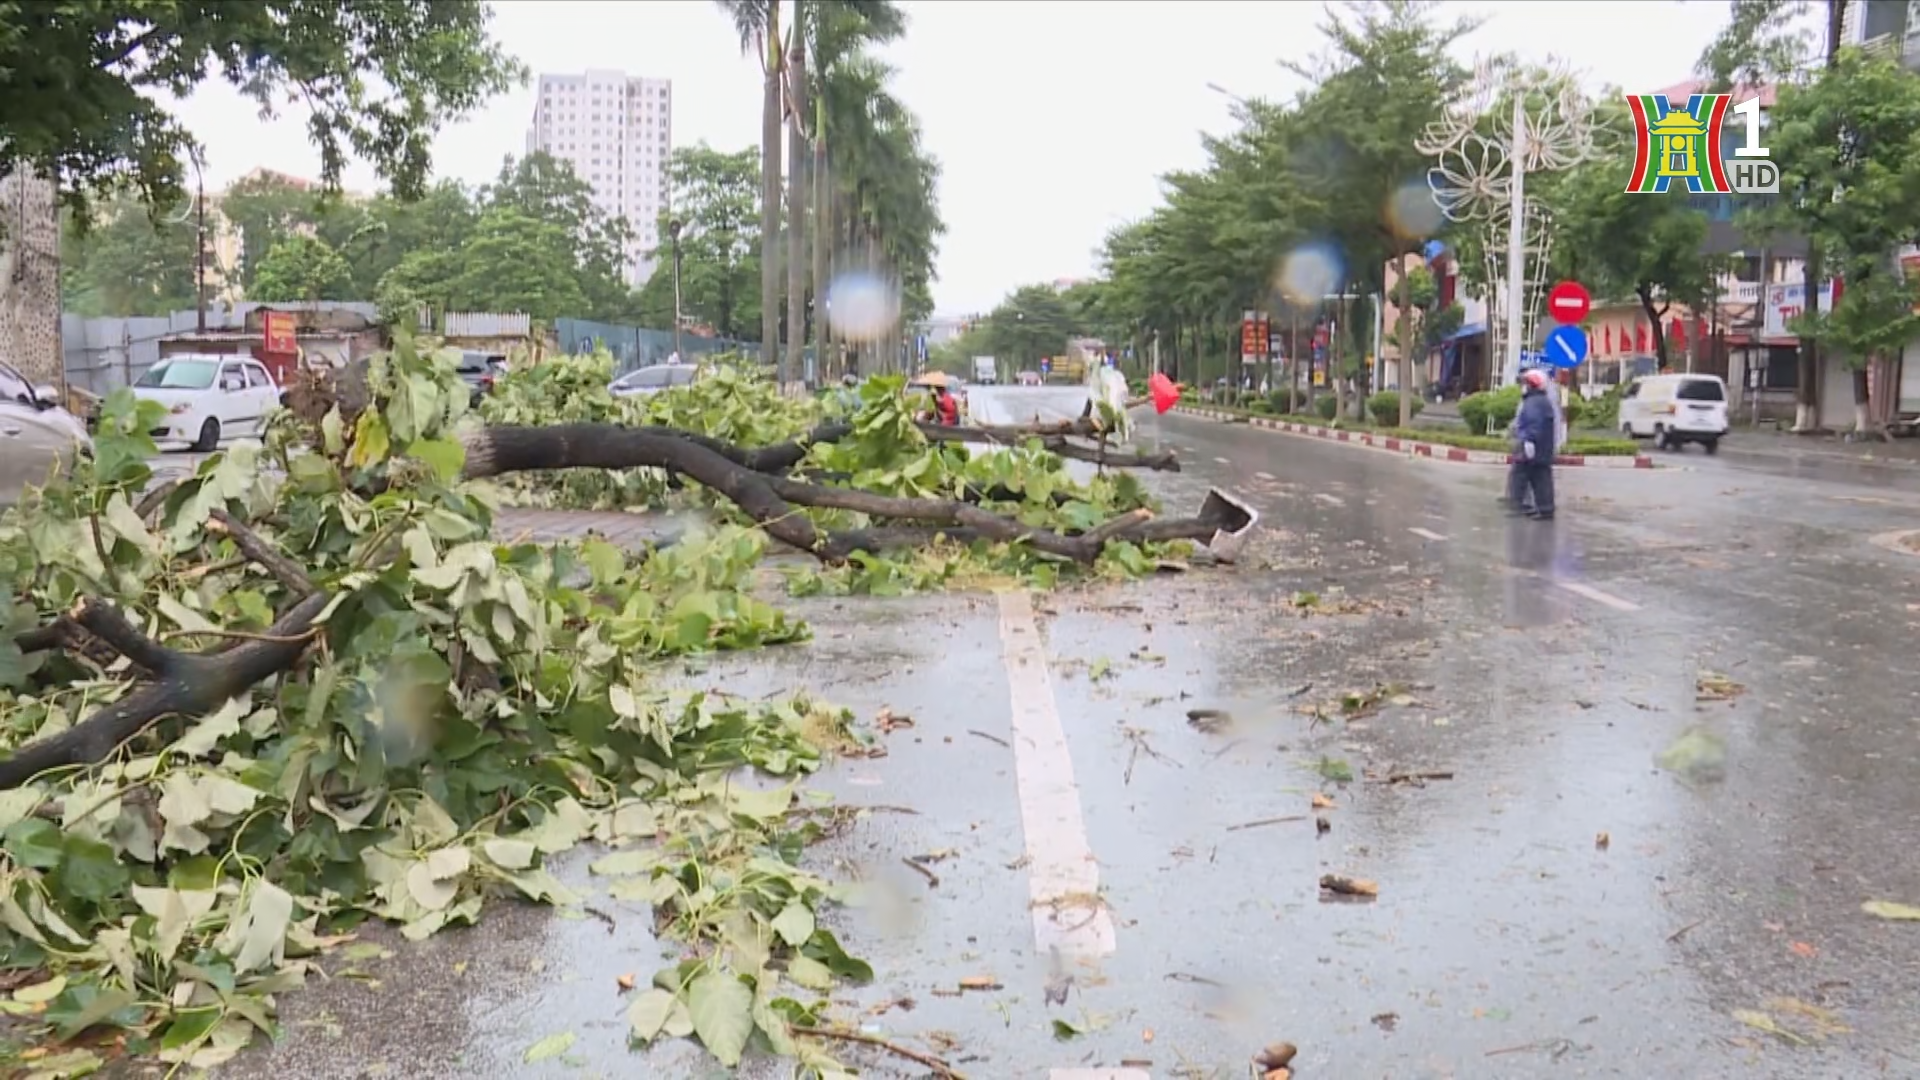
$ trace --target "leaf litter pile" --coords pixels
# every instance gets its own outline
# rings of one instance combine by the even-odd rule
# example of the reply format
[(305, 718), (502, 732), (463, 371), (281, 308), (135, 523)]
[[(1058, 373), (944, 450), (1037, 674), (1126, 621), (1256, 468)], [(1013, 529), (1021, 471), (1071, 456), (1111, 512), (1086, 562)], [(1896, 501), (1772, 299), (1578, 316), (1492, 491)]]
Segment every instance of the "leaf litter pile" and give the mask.
[[(152, 484), (154, 409), (122, 392), (107, 400), (91, 459), (0, 517), (0, 963), (9, 1029), (0, 1064), (48, 1078), (85, 1075), (124, 1055), (207, 1069), (276, 1030), (275, 998), (363, 954), (355, 929), (368, 919), (388, 920), (410, 941), (475, 922), (498, 897), (580, 908), (585, 902), (546, 869), (551, 858), (590, 841), (608, 849), (590, 868), (618, 898), (647, 902), (680, 958), (622, 996), (635, 1044), (691, 1035), (728, 1066), (754, 1046), (796, 1060), (808, 1076), (847, 1075), (830, 1052), (841, 1040), (871, 1041), (832, 1025), (826, 992), (873, 975), (819, 920), (848, 890), (800, 866), (824, 800), (796, 786), (837, 750), (856, 746), (848, 712), (804, 697), (752, 702), (660, 688), (652, 664), (684, 654), (802, 642), (809, 630), (755, 593), (757, 562), (773, 541), (815, 556), (821, 568), (796, 588), (891, 592), (998, 574), (1041, 586), (1072, 575), (1143, 573), (1221, 523), (1156, 517), (1141, 487), (1123, 474), (1077, 485), (1064, 474), (1062, 456), (1176, 468), (1067, 439), (1101, 430), (1098, 416), (1030, 435), (1004, 454), (968, 456), (961, 439), (1006, 440), (1007, 432), (926, 433), (897, 380), (871, 379), (850, 415), (780, 398), (745, 374), (727, 371), (628, 411), (605, 402), (605, 357), (554, 361), (508, 376), (488, 424), (466, 415), (468, 396), (447, 361), (404, 342), (334, 387), (302, 387), (265, 439), (210, 458), (187, 480)], [(564, 503), (703, 504), (720, 520), (696, 537), (640, 553), (601, 541), (499, 544), (489, 538), (503, 483), (538, 474)]]

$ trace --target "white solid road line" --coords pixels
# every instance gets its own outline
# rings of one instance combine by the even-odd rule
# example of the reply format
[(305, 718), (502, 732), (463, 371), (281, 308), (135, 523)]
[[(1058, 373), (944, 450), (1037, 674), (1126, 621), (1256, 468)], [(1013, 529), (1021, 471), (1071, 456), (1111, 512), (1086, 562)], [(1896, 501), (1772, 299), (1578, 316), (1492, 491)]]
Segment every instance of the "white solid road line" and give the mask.
[(1011, 700), (1011, 728), (1017, 792), (1028, 860), (1027, 867), (1036, 950), (1044, 955), (1057, 947), (1063, 956), (1096, 956), (1111, 954), (1116, 948), (1114, 925), (1099, 895), (1099, 869), (1089, 846), (1069, 749), (1051, 685), (1044, 651), (1028, 592), (1016, 591), (1001, 594), (999, 627)]
[(1566, 591), (1623, 612), (1633, 612), (1641, 610), (1638, 605), (1580, 582), (1556, 580), (1552, 583)]
[(1344, 500), (1338, 496), (1325, 493), (1316, 493), (1314, 497), (1335, 506), (1341, 506), (1345, 505)]
[(1408, 531), (1427, 540), (1434, 541), (1445, 541), (1447, 537), (1431, 530), (1421, 527), (1410, 527)]

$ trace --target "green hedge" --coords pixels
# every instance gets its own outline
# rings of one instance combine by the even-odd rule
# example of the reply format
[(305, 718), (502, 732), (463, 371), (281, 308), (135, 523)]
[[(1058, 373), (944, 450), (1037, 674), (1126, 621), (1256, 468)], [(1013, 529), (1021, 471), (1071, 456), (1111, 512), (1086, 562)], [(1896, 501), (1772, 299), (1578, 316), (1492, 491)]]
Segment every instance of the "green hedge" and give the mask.
[[(1445, 429), (1402, 429), (1397, 427), (1345, 421), (1339, 425), (1340, 430), (1363, 431), (1372, 434), (1473, 450), (1505, 453), (1511, 451), (1511, 443), (1503, 436), (1489, 437)], [(1588, 436), (1573, 436), (1558, 450), (1559, 454), (1582, 456), (1631, 456), (1639, 453), (1640, 447), (1631, 439)], [(1276, 415), (1271, 418), (1286, 422), (1316, 427), (1333, 427), (1328, 418), (1302, 415)], [(1258, 415), (1250, 410), (1226, 409), (1243, 417)]]
[[(1400, 394), (1394, 390), (1384, 390), (1371, 395), (1367, 400), (1366, 407), (1375, 424), (1383, 426), (1398, 425), (1400, 413)], [(1425, 402), (1417, 397), (1412, 397), (1410, 417), (1418, 416), (1425, 406)]]
[[(1496, 433), (1505, 432), (1517, 413), (1522, 397), (1522, 390), (1517, 386), (1510, 386), (1494, 391), (1483, 391), (1463, 398), (1459, 403), (1459, 412), (1469, 431), (1477, 435), (1485, 433), (1489, 419)], [(1594, 426), (1586, 418), (1593, 406), (1576, 391), (1569, 393), (1563, 409), (1568, 426)]]

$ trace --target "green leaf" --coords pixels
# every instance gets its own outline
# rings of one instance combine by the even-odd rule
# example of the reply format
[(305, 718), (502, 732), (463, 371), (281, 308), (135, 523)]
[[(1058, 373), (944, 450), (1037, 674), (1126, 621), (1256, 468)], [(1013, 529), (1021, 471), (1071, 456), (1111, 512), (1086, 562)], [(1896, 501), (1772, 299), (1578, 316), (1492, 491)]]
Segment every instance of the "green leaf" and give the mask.
[(354, 443), (348, 459), (349, 465), (358, 468), (386, 461), (390, 453), (389, 428), (380, 413), (370, 410), (361, 414), (357, 422)]
[(815, 916), (804, 904), (795, 901), (788, 904), (772, 922), (772, 928), (787, 945), (796, 948), (803, 946), (812, 936), (815, 930)]
[(793, 789), (785, 786), (769, 790), (762, 790), (736, 785), (727, 788), (726, 798), (730, 812), (759, 821), (770, 821), (783, 818), (792, 806)]
[(156, 555), (162, 547), (162, 540), (150, 531), (122, 493), (116, 491), (108, 500), (101, 521), (107, 532), (134, 545), (137, 549)]
[(529, 1047), (523, 1058), (524, 1062), (530, 1064), (557, 1057), (567, 1052), (575, 1044), (576, 1036), (571, 1030), (548, 1035)]
[(1920, 907), (1891, 901), (1879, 900), (1870, 900), (1861, 905), (1863, 911), (1878, 918), (1893, 921), (1920, 921)]
[(9, 856), (19, 865), (41, 870), (50, 870), (59, 865), (62, 858), (64, 837), (59, 827), (51, 822), (38, 818), (23, 818), (7, 828), (0, 843)]
[(631, 1037), (643, 1043), (650, 1043), (661, 1035), (678, 1000), (672, 993), (662, 988), (654, 987), (639, 995), (630, 1007), (627, 1014), (631, 1029)]
[(14, 991), (12, 997), (14, 1001), (24, 1004), (41, 1004), (50, 1002), (61, 994), (67, 986), (67, 978), (62, 975), (56, 975), (50, 979), (39, 983), (21, 987)]
[(661, 862), (661, 853), (651, 848), (637, 848), (614, 853), (591, 863), (589, 869), (591, 873), (604, 876), (629, 876), (651, 873)]
[(65, 839), (59, 865), (52, 875), (57, 888), (69, 896), (96, 905), (105, 904), (126, 892), (131, 883), (131, 874), (108, 844), (69, 834)]
[(293, 912), (294, 902), (290, 894), (270, 881), (258, 880), (252, 885), (246, 906), (240, 916), (232, 923), (223, 939), (223, 951), (232, 956), (235, 973), (244, 974), (275, 960), (281, 955)]
[(465, 462), (465, 448), (459, 441), (447, 438), (417, 439), (408, 446), (407, 454), (424, 462), (432, 469), (442, 483), (451, 483), (459, 477)]
[(344, 423), (339, 409), (337, 405), (330, 408), (322, 420), (321, 425), (324, 452), (330, 457), (337, 457), (345, 446), (344, 431)]
[(511, 870), (527, 869), (533, 865), (537, 852), (535, 845), (529, 841), (519, 839), (491, 838), (484, 842), (482, 849), (489, 860), (502, 869)]
[(730, 1067), (739, 1065), (754, 1027), (752, 1018), (753, 992), (738, 976), (722, 971), (709, 970), (695, 979), (688, 990), (687, 1004), (695, 1032), (701, 1041), (721, 1064)]
[(787, 977), (796, 984), (811, 990), (828, 991), (834, 986), (834, 974), (824, 963), (805, 956), (798, 956), (790, 960), (787, 966)]
[(823, 963), (836, 977), (863, 984), (873, 981), (874, 973), (869, 964), (848, 954), (830, 931), (824, 928), (819, 928), (804, 948), (804, 955)]
[(238, 697), (229, 700), (214, 713), (194, 723), (190, 730), (174, 744), (173, 750), (189, 758), (198, 758), (210, 755), (221, 740), (238, 733), (242, 719), (251, 711), (250, 698)]
[(138, 1006), (138, 997), (130, 991), (116, 988), (106, 988), (97, 983), (89, 981), (70, 984), (48, 1007), (43, 1019), (53, 1025), (61, 1039), (68, 1039), (97, 1024), (108, 1023), (121, 1027), (131, 1027), (140, 1023), (145, 1013)]

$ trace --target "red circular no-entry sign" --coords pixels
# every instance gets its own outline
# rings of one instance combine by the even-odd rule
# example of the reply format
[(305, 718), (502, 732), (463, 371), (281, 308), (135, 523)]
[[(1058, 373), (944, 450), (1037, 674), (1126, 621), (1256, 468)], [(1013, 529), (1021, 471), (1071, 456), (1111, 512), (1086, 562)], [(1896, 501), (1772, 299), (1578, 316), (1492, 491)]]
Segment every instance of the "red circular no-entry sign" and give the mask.
[(1561, 281), (1549, 291), (1547, 304), (1550, 317), (1559, 325), (1576, 325), (1584, 321), (1591, 311), (1591, 295), (1583, 285), (1573, 281)]

